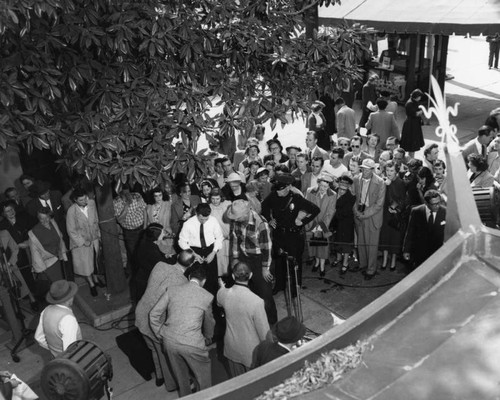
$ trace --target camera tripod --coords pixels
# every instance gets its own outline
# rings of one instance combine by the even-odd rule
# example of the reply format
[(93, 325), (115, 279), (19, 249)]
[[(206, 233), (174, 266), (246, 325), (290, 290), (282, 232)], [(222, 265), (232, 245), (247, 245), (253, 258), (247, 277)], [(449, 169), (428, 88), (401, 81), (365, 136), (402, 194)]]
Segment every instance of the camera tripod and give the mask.
[[(287, 312), (288, 316), (294, 316), (301, 322), (303, 322), (303, 318), (301, 297), (301, 293), (298, 276), (298, 265), (296, 260), (294, 256), (289, 256), (287, 252), (282, 251), (282, 255), (285, 259), (286, 271), (287, 277), (286, 282), (285, 295), (285, 299), (287, 308)], [(295, 279), (295, 297), (293, 296), (292, 289), (291, 270), (293, 267), (293, 275)]]

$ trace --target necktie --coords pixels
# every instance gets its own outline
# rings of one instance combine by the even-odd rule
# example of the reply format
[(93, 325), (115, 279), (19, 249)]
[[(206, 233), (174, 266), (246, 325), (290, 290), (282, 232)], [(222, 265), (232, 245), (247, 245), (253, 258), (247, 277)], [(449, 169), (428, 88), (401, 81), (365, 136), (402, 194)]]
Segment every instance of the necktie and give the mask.
[(204, 232), (204, 224), (201, 224), (200, 227), (200, 238), (201, 248), (206, 248), (206, 242)]
[(434, 224), (434, 216), (433, 212), (431, 212), (429, 218), (428, 222), (429, 226), (433, 226)]
[(482, 156), (485, 157), (486, 155), (486, 146), (482, 145)]
[(52, 212), (52, 208), (50, 202), (46, 200), (44, 200), (45, 202), (45, 206), (48, 207)]

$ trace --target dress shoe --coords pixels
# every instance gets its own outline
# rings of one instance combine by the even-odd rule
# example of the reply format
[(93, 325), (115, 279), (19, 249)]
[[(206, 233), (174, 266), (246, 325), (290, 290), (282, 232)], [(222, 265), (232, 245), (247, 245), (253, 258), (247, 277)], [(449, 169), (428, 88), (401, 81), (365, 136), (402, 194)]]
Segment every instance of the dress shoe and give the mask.
[(348, 270), (348, 266), (342, 266), (340, 273), (342, 275), (346, 274), (346, 273)]
[(312, 269), (311, 271), (313, 272), (313, 273), (318, 271), (319, 267), (319, 265), (315, 265)]
[(155, 385), (158, 387), (162, 386), (164, 383), (164, 379), (162, 378), (158, 379), (158, 377), (155, 381)]
[(396, 266), (392, 267), (391, 265), (390, 270), (391, 271), (395, 271), (396, 270)]
[(319, 274), (321, 278), (325, 277), (325, 272), (323, 269)]
[(370, 280), (374, 278), (373, 277), (375, 276), (375, 274), (371, 274), (365, 273), (364, 275), (364, 279), (366, 280)]
[(93, 287), (90, 287), (90, 292), (93, 298), (94, 297), (98, 296), (97, 288), (95, 286), (91, 286)]
[(385, 264), (381, 265), (380, 269), (381, 268), (383, 270), (385, 270), (387, 268), (387, 264), (383, 265)]

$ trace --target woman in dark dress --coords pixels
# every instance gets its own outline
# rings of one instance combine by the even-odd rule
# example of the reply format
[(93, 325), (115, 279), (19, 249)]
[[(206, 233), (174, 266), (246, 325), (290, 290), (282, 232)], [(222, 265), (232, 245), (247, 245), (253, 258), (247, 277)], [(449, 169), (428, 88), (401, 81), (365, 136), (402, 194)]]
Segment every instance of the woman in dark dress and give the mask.
[(396, 256), (401, 252), (402, 234), (404, 232), (403, 213), (406, 192), (404, 183), (398, 175), (396, 163), (392, 159), (386, 163), (384, 181), (387, 186), (385, 196), (383, 220), (380, 237), (380, 248), (383, 252), (383, 262), (381, 268), (386, 269), (390, 256), (390, 271), (395, 270), (396, 264)]
[(316, 132), (317, 141), (317, 145), (321, 148), (327, 151), (331, 151), (330, 138), (328, 134), (325, 129), (326, 127), (326, 119), (322, 111), (326, 105), (320, 101), (315, 101), (311, 107), (311, 113), (308, 117), (307, 126), (308, 130)]
[(347, 272), (349, 265), (348, 263), (349, 255), (352, 251), (354, 246), (354, 220), (353, 207), (355, 203), (355, 198), (350, 189), (353, 181), (348, 175), (342, 175), (338, 181), (338, 189), (336, 207), (336, 212), (332, 221), (332, 231), (335, 231), (335, 243), (336, 258), (335, 265), (338, 265), (342, 261), (341, 275)]
[(159, 245), (165, 236), (165, 232), (162, 225), (158, 223), (150, 223), (143, 233), (141, 240), (139, 242), (135, 252), (135, 265), (138, 267), (135, 275), (131, 281), (135, 283), (135, 299), (137, 303), (146, 291), (148, 280), (152, 270), (158, 262), (167, 262), (165, 254), (160, 250)]
[(410, 98), (405, 105), (406, 113), (406, 119), (403, 124), (400, 145), (404, 150), (408, 152), (410, 157), (414, 159), (414, 153), (424, 146), (424, 142), (422, 128), (422, 124), (423, 122), (421, 117), (423, 113), (419, 108), (419, 103), (423, 97), (422, 91), (416, 88), (411, 94)]
[(289, 159), (287, 155), (283, 153), (283, 147), (280, 141), (276, 137), (267, 141), (268, 149), (269, 154), (265, 155), (263, 161), (265, 165), (269, 161), (273, 161), (276, 165), (284, 163)]

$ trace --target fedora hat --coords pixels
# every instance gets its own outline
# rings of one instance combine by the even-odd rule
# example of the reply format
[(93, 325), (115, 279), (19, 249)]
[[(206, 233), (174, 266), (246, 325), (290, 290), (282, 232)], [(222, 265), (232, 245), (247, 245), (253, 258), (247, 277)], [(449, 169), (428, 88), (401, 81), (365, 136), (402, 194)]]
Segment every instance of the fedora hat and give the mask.
[(247, 215), (248, 215), (249, 211), (250, 210), (248, 201), (240, 199), (234, 201), (227, 211), (227, 217), (232, 220), (235, 220)]
[(230, 173), (226, 179), (226, 182), (240, 182), (242, 181), (241, 177), (238, 173), (234, 172), (232, 173)]
[(290, 316), (282, 319), (276, 323), (273, 329), (274, 335), (277, 337), (278, 341), (287, 344), (294, 343), (301, 339), (304, 335), (306, 331), (305, 326), (301, 323), (294, 316)]
[(361, 166), (360, 166), (361, 168), (370, 169), (374, 169), (376, 166), (376, 164), (374, 160), (369, 158), (365, 159), (364, 159)]
[(74, 297), (78, 290), (78, 286), (73, 282), (69, 282), (66, 280), (59, 280), (52, 283), (49, 291), (46, 296), (46, 301), (50, 304), (60, 304), (65, 302), (71, 298)]

